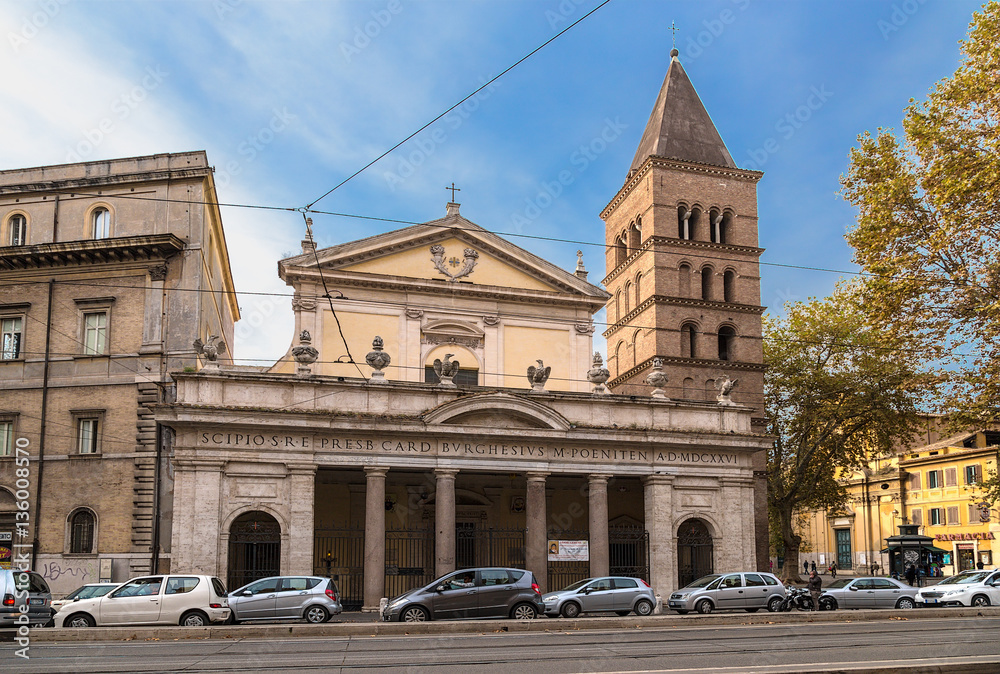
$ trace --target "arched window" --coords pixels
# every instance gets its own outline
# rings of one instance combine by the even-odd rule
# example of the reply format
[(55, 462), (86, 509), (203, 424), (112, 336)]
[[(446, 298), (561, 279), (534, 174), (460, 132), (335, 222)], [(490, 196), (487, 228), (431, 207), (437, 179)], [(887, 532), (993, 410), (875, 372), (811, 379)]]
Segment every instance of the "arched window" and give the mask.
[(89, 554), (94, 552), (95, 517), (91, 511), (86, 509), (79, 509), (70, 516), (70, 553), (77, 554)]
[(702, 300), (707, 301), (711, 301), (713, 298), (713, 281), (714, 271), (711, 266), (704, 266), (701, 271), (701, 288)]
[(630, 310), (630, 298), (632, 287), (631, 282), (627, 282), (625, 286), (623, 295), (624, 299), (624, 309), (626, 316)]
[(735, 360), (734, 350), (736, 333), (732, 327), (724, 326), (719, 329), (718, 338), (719, 360)]
[(692, 238), (693, 231), (690, 219), (692, 214), (691, 210), (681, 205), (678, 209), (678, 238), (688, 240)]
[(681, 328), (681, 353), (682, 357), (693, 358), (697, 358), (697, 329), (695, 325), (690, 323), (685, 323)]
[(101, 239), (110, 237), (110, 211), (106, 208), (101, 207), (94, 210), (91, 217), (92, 228), (91, 229), (92, 238), (97, 239)]
[(640, 331), (636, 330), (633, 334), (632, 341), (632, 357), (631, 366), (634, 367), (637, 365), (638, 357), (638, 346), (639, 348), (638, 340), (640, 336)]
[(636, 251), (641, 246), (641, 233), (639, 228), (638, 221), (631, 223), (628, 232), (628, 247), (630, 253)]
[(681, 297), (691, 297), (691, 267), (686, 263), (682, 263), (679, 267), (679, 277), (678, 292)]
[(615, 322), (622, 320), (621, 303), (621, 292), (620, 290), (616, 292), (615, 299)]
[(638, 308), (641, 302), (640, 283), (641, 285), (642, 274), (640, 273), (635, 276), (635, 297), (634, 304), (635, 308)]
[(733, 217), (732, 213), (727, 212), (723, 214), (721, 222), (719, 226), (719, 243), (725, 244), (728, 243), (730, 235), (732, 218)]
[(712, 209), (709, 213), (710, 241), (714, 243), (721, 243), (720, 233), (722, 221), (722, 213), (716, 209)]
[(724, 274), (724, 301), (728, 303), (732, 303), (736, 301), (735, 296), (735, 287), (736, 273), (732, 270), (726, 270)]
[(623, 360), (625, 349), (625, 342), (623, 340), (618, 342), (615, 352), (615, 368), (612, 372), (613, 376), (617, 377), (618, 376), (627, 369), (627, 367)]
[(689, 377), (688, 377), (683, 380), (682, 387), (682, 395), (683, 399), (689, 400), (694, 398), (694, 379)]
[(27, 239), (27, 221), (24, 215), (16, 214), (9, 219), (9, 231), (8, 244), (11, 246), (19, 246), (26, 245)]

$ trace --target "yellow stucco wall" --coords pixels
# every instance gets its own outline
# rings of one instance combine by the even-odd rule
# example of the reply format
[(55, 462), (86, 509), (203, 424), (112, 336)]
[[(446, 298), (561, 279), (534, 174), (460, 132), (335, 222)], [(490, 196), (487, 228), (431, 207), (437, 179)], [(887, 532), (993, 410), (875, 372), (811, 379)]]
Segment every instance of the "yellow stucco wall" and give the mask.
[[(337, 316), (351, 354), (365, 377), (370, 377), (372, 369), (365, 361), (365, 357), (372, 349), (372, 341), (375, 335), (383, 337), (385, 351), (392, 357), (392, 363), (383, 371), (388, 380), (406, 380), (405, 371), (400, 368), (399, 345), (400, 317), (396, 315), (361, 313), (338, 311)], [(328, 311), (323, 311), (323, 335), (322, 344), (319, 348), (321, 362), (318, 368), (314, 368), (314, 372), (325, 375), (351, 377), (361, 376), (357, 368), (352, 364), (331, 362), (348, 353), (342, 340), (332, 313)]]
[[(443, 275), (439, 273), (433, 264), (429, 245), (386, 255), (355, 264), (342, 267), (341, 270), (427, 279), (444, 279)], [(461, 279), (476, 284), (523, 288), (532, 290), (555, 291), (556, 289), (517, 269), (504, 262), (485, 254), (482, 250), (472, 246), (480, 255), (472, 274)], [(470, 245), (454, 237), (444, 241), (446, 267), (454, 273), (464, 266), (463, 250)], [(461, 262), (454, 267), (446, 261), (456, 258)]]
[(571, 353), (570, 346), (570, 331), (531, 327), (507, 326), (504, 331), (503, 367), (504, 373), (504, 386), (513, 387), (528, 387), (527, 368), (531, 365), (537, 366), (536, 359), (543, 359), (545, 366), (552, 367), (549, 381), (544, 385), (547, 390), (571, 390), (571, 382), (566, 379), (570, 376)]

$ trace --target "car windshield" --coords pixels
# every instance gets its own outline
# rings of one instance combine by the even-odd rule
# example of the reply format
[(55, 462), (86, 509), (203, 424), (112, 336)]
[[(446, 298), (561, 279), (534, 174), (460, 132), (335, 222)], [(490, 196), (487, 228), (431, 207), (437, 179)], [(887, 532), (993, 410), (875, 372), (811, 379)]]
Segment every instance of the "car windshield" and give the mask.
[(582, 587), (593, 580), (592, 578), (588, 578), (583, 580), (576, 582), (564, 588), (560, 591), (571, 591), (576, 590)]
[(939, 585), (961, 584), (972, 584), (980, 582), (990, 573), (988, 572), (973, 572), (975, 573), (960, 574), (945, 579), (940, 582)]
[(687, 585), (686, 588), (703, 588), (707, 586), (715, 580), (721, 577), (716, 574), (712, 574), (698, 579)]
[(66, 598), (68, 599), (85, 599), (97, 597), (102, 597), (116, 587), (115, 585), (93, 585), (91, 586), (85, 586), (77, 590), (71, 595)]
[(839, 579), (832, 582), (826, 586), (826, 589), (836, 589), (843, 588), (853, 580), (848, 578), (849, 579)]

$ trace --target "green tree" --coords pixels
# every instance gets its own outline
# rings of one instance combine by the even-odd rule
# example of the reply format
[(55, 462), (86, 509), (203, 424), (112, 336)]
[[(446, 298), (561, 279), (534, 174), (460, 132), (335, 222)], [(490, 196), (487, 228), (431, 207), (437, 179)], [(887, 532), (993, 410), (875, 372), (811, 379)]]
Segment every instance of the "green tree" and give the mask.
[(917, 404), (934, 384), (934, 377), (922, 369), (923, 353), (905, 340), (872, 323), (861, 302), (861, 283), (842, 283), (831, 298), (786, 305), (784, 318), (764, 318), (765, 402), (769, 431), (776, 439), (768, 457), (768, 501), (772, 523), (776, 521), (785, 555), (783, 578), (797, 583), (801, 537), (794, 528), (796, 514), (802, 510), (837, 509), (845, 505), (846, 491), (838, 479), (841, 471), (866, 464), (869, 458), (890, 452), (917, 427)]
[(883, 129), (859, 136), (859, 145), (851, 151), (849, 171), (841, 178), (843, 196), (858, 208), (858, 220), (846, 237), (855, 250), (855, 260), (867, 274), (866, 305), (886, 328), (926, 344), (928, 358), (947, 366), (952, 373), (947, 409), (962, 427), (997, 421), (1000, 393), (1000, 145), (1000, 3), (992, 1), (974, 16), (966, 39), (962, 43), (962, 61), (954, 75), (937, 83), (924, 102), (911, 101), (905, 112), (902, 137)]

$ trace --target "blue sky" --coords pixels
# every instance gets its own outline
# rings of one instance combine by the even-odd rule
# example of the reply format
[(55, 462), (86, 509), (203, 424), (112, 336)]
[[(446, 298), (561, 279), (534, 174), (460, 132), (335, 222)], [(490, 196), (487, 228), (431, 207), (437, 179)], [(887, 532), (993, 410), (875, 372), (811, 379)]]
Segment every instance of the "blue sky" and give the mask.
[[(899, 128), (904, 106), (954, 71), (971, 16), (981, 3), (962, 0), (703, 0), (613, 0), (476, 97), (316, 204), (322, 210), (422, 222), (443, 216), (450, 182), (457, 183), (463, 215), (492, 231), (604, 243), (601, 210), (621, 186), (670, 60), (671, 22), (676, 22), (680, 58), (738, 165), (766, 172), (758, 186), (763, 304), (777, 311), (784, 301), (829, 294), (839, 275), (772, 265), (854, 269), (843, 237), (854, 212), (836, 193), (857, 134), (881, 126)], [(0, 92), (0, 169), (204, 148), (216, 170), (221, 202), (303, 207), (595, 7), (601, 0), (390, 0), (327, 2), (33, 0), (0, 4), (0, 59), (5, 85)], [(304, 228), (300, 214), (226, 207), (222, 212), (238, 291), (287, 292), (275, 271), (278, 258), (298, 252)], [(242, 295), (243, 323), (237, 329), (236, 356), (245, 359), (277, 359), (293, 335), (288, 299)], [(572, 271), (580, 247), (593, 280), (604, 277), (601, 247), (509, 236), (512, 241)], [(396, 228), (376, 221), (313, 215), (320, 246), (332, 245)], [(564, 169), (574, 180), (554, 200), (539, 197)], [(588, 158), (578, 152), (603, 134), (614, 139)]]

